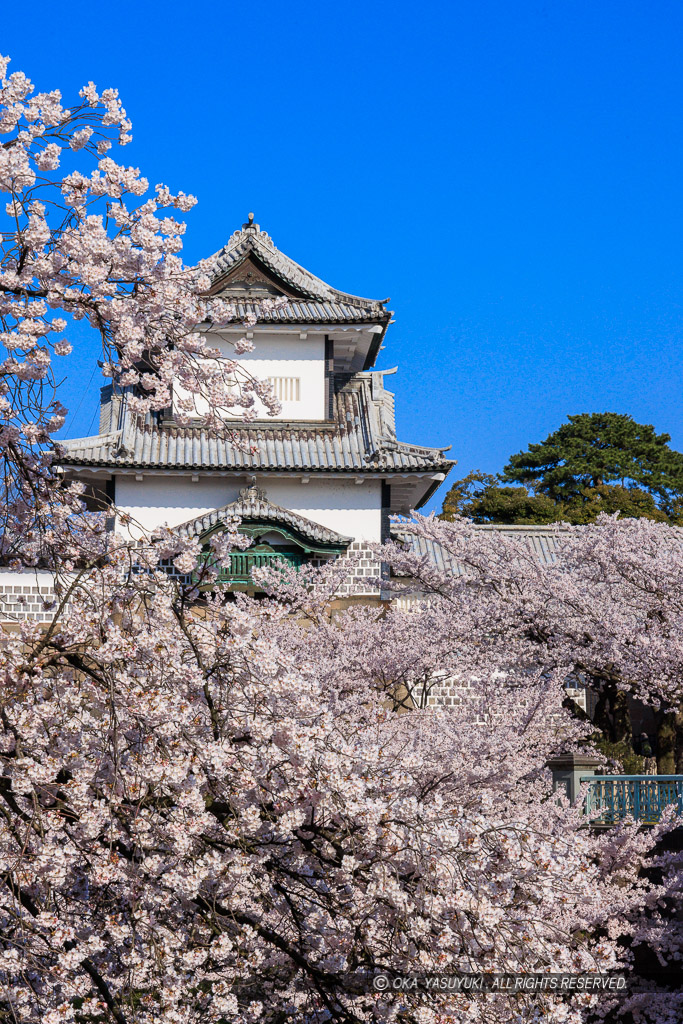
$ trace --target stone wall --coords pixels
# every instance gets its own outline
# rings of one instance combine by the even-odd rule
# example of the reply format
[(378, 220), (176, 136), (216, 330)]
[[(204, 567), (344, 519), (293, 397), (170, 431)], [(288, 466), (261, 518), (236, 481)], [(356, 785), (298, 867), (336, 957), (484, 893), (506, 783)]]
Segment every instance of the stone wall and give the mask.
[(340, 586), (339, 591), (340, 596), (352, 596), (356, 597), (365, 596), (378, 598), (380, 589), (375, 581), (383, 576), (383, 567), (381, 562), (367, 544), (362, 541), (353, 541), (345, 553), (340, 556), (340, 560), (357, 561), (352, 567), (347, 581)]
[(51, 573), (27, 571), (23, 573), (0, 569), (0, 621), (4, 623), (32, 620), (43, 622), (51, 621), (57, 602), (54, 586), (54, 578)]

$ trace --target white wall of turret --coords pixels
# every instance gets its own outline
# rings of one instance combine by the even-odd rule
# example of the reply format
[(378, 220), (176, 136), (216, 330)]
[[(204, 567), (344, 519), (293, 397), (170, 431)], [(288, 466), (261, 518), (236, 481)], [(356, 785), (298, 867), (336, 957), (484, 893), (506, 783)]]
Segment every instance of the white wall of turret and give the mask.
[[(162, 525), (176, 526), (236, 500), (240, 491), (247, 483), (246, 478), (175, 473), (171, 474), (117, 474), (115, 500), (118, 511), (130, 517), (130, 524), (119, 525), (120, 529), (135, 538)], [(264, 490), (268, 500), (343, 535), (360, 541), (379, 542), (381, 538), (381, 483), (380, 479), (319, 477), (308, 479), (298, 475), (294, 477), (256, 477), (257, 486)]]
[[(236, 360), (244, 372), (239, 375), (243, 381), (247, 376), (260, 381), (270, 380), (282, 407), (280, 413), (273, 417), (257, 399), (256, 417), (271, 420), (323, 420), (327, 419), (325, 379), (325, 339), (323, 333), (300, 331), (287, 331), (269, 333), (259, 330), (254, 340), (254, 351), (235, 356), (234, 342), (238, 340), (239, 334), (226, 335), (210, 334), (204, 336), (208, 346), (219, 349), (226, 359)], [(174, 414), (178, 408), (178, 400), (188, 396), (176, 385), (174, 389)], [(197, 398), (195, 412), (199, 416), (207, 411), (205, 399)], [(240, 418), (241, 410), (237, 407), (224, 414), (226, 419)], [(245, 336), (250, 339), (251, 333), (245, 330)]]

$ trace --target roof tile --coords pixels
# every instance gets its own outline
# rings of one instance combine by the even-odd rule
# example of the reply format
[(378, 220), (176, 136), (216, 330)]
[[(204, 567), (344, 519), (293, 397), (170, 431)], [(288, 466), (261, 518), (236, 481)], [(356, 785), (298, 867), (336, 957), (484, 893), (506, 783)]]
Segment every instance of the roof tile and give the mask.
[(271, 523), (282, 523), (293, 528), (308, 540), (320, 545), (338, 548), (347, 548), (352, 539), (269, 501), (264, 492), (253, 486), (242, 489), (237, 500), (227, 505), (195, 518), (175, 528), (175, 531), (185, 536), (201, 536), (227, 519), (235, 517), (247, 523), (251, 520), (264, 520)]
[(137, 424), (131, 414), (125, 409), (122, 429), (117, 432), (61, 442), (63, 465), (92, 465), (126, 468), (170, 468), (269, 471), (299, 471), (318, 470), (338, 472), (423, 472), (448, 471), (453, 464), (444, 454), (447, 449), (422, 447), (402, 443), (380, 433), (382, 421), (375, 408), (384, 399), (372, 397), (371, 373), (360, 373), (348, 379), (334, 397), (334, 419), (327, 423), (285, 423), (276, 420), (250, 425), (238, 422), (219, 433), (200, 427), (179, 427), (175, 425)]

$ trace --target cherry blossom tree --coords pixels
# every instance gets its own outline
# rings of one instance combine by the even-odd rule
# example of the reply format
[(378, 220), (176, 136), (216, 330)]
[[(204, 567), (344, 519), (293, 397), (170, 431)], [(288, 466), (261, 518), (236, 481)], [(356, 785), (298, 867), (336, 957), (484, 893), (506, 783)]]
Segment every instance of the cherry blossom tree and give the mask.
[[(440, 538), (478, 570), (441, 578), (396, 550), (396, 565), (412, 569), (429, 599), (412, 611), (353, 608), (333, 620), (325, 610), (343, 574), (340, 565), (262, 581), (274, 594), (265, 602), (197, 588), (211, 582), (211, 569), (188, 583), (170, 577), (158, 563), (197, 554), (168, 532), (145, 550), (110, 541), (105, 557), (71, 573), (63, 605), (48, 629), (29, 622), (3, 645), (2, 915), (4, 1008), (18, 1020), (206, 1021), (386, 1021), (519, 1020), (590, 1021), (610, 1009), (604, 999), (457, 995), (425, 1004), (419, 995), (374, 992), (371, 982), (378, 972), (477, 971), (605, 971), (629, 963), (631, 947), (649, 943), (666, 959), (679, 953), (680, 935), (660, 912), (679, 886), (673, 859), (659, 857), (661, 880), (649, 882), (641, 867), (658, 836), (626, 824), (599, 836), (587, 830), (580, 809), (551, 797), (546, 757), (580, 740), (583, 729), (562, 706), (567, 663), (543, 664), (508, 600), (516, 556), (529, 567), (515, 579), (537, 574), (537, 566), (505, 541), (439, 523)], [(460, 704), (396, 714), (400, 688), (415, 694), (442, 681), (444, 671), (457, 676), (464, 690)], [(672, 1021), (681, 1006), (648, 993), (625, 1004), (638, 1020)], [(432, 532), (435, 524), (418, 520), (415, 529)]]
[[(127, 141), (129, 125), (116, 93), (86, 86), (77, 105), (64, 108), (58, 92), (35, 94), (23, 74), (3, 75), (0, 174), (11, 220), (0, 262), (0, 314), (3, 319), (4, 556), (17, 568), (53, 567), (57, 594), (49, 624), (25, 621), (3, 626), (0, 654), (0, 1019), (13, 1022), (159, 1024), (399, 1021), (419, 1023), (536, 1021), (578, 1024), (624, 1009), (637, 1020), (665, 1023), (681, 1014), (674, 997), (634, 997), (617, 1007), (592, 995), (478, 996), (383, 992), (372, 982), (379, 974), (490, 971), (604, 971), (629, 965), (633, 949), (647, 942), (665, 958), (678, 954), (681, 939), (661, 911), (677, 890), (675, 862), (661, 855), (656, 879), (642, 871), (654, 844), (670, 823), (644, 834), (630, 822), (601, 835), (588, 830), (581, 812), (552, 793), (547, 757), (582, 742), (588, 730), (564, 706), (566, 674), (605, 662), (610, 644), (635, 648), (615, 662), (623, 684), (673, 699), (676, 634), (653, 622), (653, 657), (670, 666), (664, 683), (636, 636), (658, 606), (645, 581), (667, 563), (673, 590), (678, 556), (665, 533), (651, 535), (651, 562), (628, 554), (627, 525), (599, 526), (568, 544), (568, 567), (595, 551), (581, 580), (538, 565), (528, 550), (466, 527), (417, 519), (410, 529), (448, 548), (458, 572), (443, 572), (395, 544), (382, 554), (425, 595), (414, 608), (358, 607), (332, 618), (329, 605), (347, 570), (345, 564), (263, 573), (266, 600), (222, 593), (215, 568), (242, 539), (236, 522), (212, 540), (213, 559), (204, 559), (198, 543), (164, 529), (134, 546), (106, 531), (102, 514), (86, 513), (75, 488), (61, 485), (52, 435), (64, 421), (51, 364), (68, 352), (71, 319), (86, 319), (101, 336), (106, 372), (133, 393), (139, 415), (167, 406), (172, 383), (206, 399), (215, 411), (231, 404), (239, 368), (206, 348), (197, 325), (229, 312), (206, 296), (208, 267), (186, 269), (179, 257), (182, 224), (159, 211), (188, 208), (191, 199), (159, 187), (151, 200), (139, 172), (112, 162), (110, 144)], [(633, 607), (610, 635), (606, 618), (620, 606), (618, 578), (606, 589), (600, 567), (618, 541), (624, 566), (632, 556)], [(461, 702), (447, 707), (428, 701), (447, 678), (462, 689)], [(248, 412), (250, 395), (269, 398), (257, 382), (239, 379)], [(597, 624), (588, 645), (580, 624), (589, 612)], [(555, 612), (542, 603), (550, 592), (558, 602)]]
[[(238, 406), (243, 419), (254, 415), (257, 397), (270, 410), (279, 406), (270, 386), (247, 375), (234, 359), (223, 358), (207, 344), (200, 325), (232, 316), (231, 306), (218, 298), (207, 298), (212, 266), (207, 262), (189, 269), (179, 257), (185, 225), (175, 217), (195, 205), (194, 197), (157, 185), (152, 191), (139, 169), (117, 163), (110, 154), (113, 146), (129, 143), (131, 126), (115, 89), (97, 90), (92, 82), (84, 87), (76, 104), (66, 107), (58, 90), (38, 93), (23, 72), (8, 73), (8, 58), (0, 59), (0, 191), (7, 197), (0, 250), (0, 343), (5, 353), (0, 365), (0, 438), (4, 455), (4, 544), (26, 549), (26, 517), (33, 518), (39, 531), (57, 513), (46, 486), (55, 457), (50, 438), (64, 423), (66, 413), (54, 385), (72, 348), (67, 329), (74, 321), (86, 321), (100, 337), (105, 374), (118, 389), (128, 388), (130, 409), (142, 416), (170, 405), (172, 385), (177, 391), (175, 410), (180, 422), (202, 410), (205, 425), (219, 427), (225, 411)], [(244, 339), (236, 343), (236, 356), (252, 344)]]
[(649, 708), (656, 729), (660, 772), (683, 772), (683, 580), (683, 531), (648, 519), (620, 522), (614, 517), (602, 516), (596, 525), (577, 527), (557, 526), (557, 553), (553, 564), (541, 565), (526, 542), (490, 535), (490, 543), (462, 519), (443, 531), (433, 520), (421, 520), (404, 528), (443, 550), (451, 565), (468, 566), (468, 573), (459, 576), (439, 571), (431, 562), (396, 548), (388, 555), (395, 560), (397, 571), (412, 577), (429, 593), (433, 588), (452, 602), (459, 602), (462, 589), (471, 587), (470, 572), (479, 580), (492, 580), (489, 641), (519, 653), (518, 645), (548, 670), (561, 669), (591, 688), (598, 698), (594, 719), (608, 740), (630, 746), (634, 729), (631, 711), (639, 705)]
[[(198, 605), (195, 593), (154, 570), (154, 560), (175, 556), (178, 542), (166, 534), (136, 566), (147, 569), (142, 584), (125, 545), (110, 553), (107, 567), (77, 574), (70, 589), (71, 610), (46, 633), (27, 624), (6, 655), (20, 688), (7, 703), (12, 719), (7, 755), (18, 832), (12, 844), (17, 932), (30, 908), (38, 924), (23, 951), (44, 985), (25, 1011), (54, 1019), (109, 1011), (112, 1019), (348, 1019), (392, 1019), (396, 999), (356, 991), (376, 970), (599, 969), (619, 963), (621, 938), (652, 941), (668, 952), (673, 942), (655, 906), (674, 889), (672, 879), (653, 887), (637, 875), (652, 838), (625, 827), (602, 839), (587, 834), (577, 812), (549, 801), (544, 756), (580, 735), (571, 719), (562, 719), (562, 673), (541, 672), (520, 641), (510, 670), (510, 635), (494, 656), (478, 650), (509, 614), (489, 596), (493, 556), (509, 572), (511, 552), (496, 546), (500, 538), (468, 538), (467, 555), (488, 568), (483, 589), (459, 576), (458, 630), (445, 640), (435, 604), (453, 594), (453, 578), (433, 580), (425, 608), (379, 616), (377, 609), (356, 608), (333, 623), (324, 612), (342, 571), (338, 566), (279, 584), (280, 599), (226, 603), (217, 595)], [(424, 688), (458, 667), (469, 694), (456, 711), (428, 708), (416, 715), (394, 715), (391, 700), (399, 685)], [(445, 1019), (467, 1011), (475, 1020), (508, 1020), (511, 1008), (505, 996), (473, 1004), (462, 996), (445, 1008), (401, 1006), (402, 1019)], [(590, 1019), (590, 1005), (567, 1009), (549, 997), (542, 1002), (547, 1019)], [(531, 1020), (540, 1010), (537, 997), (522, 1010)], [(17, 982), (15, 1011), (29, 990)]]

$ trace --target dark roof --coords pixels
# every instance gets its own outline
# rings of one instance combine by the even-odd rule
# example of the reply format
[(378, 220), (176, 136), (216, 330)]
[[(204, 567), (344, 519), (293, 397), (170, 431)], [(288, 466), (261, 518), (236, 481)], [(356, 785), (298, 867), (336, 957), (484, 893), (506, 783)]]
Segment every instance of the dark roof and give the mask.
[(448, 449), (419, 446), (397, 441), (394, 428), (393, 395), (384, 389), (382, 371), (375, 371), (338, 380), (333, 398), (333, 419), (323, 422), (287, 422), (272, 420), (249, 424), (237, 421), (234, 427), (218, 432), (200, 427), (181, 427), (169, 422), (139, 424), (127, 409), (124, 394), (115, 416), (103, 416), (102, 422), (119, 428), (94, 436), (61, 442), (62, 465), (144, 469), (165, 468), (200, 470), (231, 470), (237, 472), (289, 471), (318, 471), (359, 473), (398, 472), (448, 472), (454, 463), (444, 455)]
[(210, 321), (211, 329), (219, 329), (245, 323), (305, 325), (369, 331), (371, 336), (364, 355), (362, 369), (368, 369), (374, 365), (393, 314), (386, 307), (388, 299), (383, 301), (364, 298), (332, 287), (277, 249), (269, 235), (254, 223), (251, 213), (249, 221), (233, 233), (225, 247), (208, 259), (207, 264), (212, 277), (211, 295), (219, 295), (230, 302), (231, 313), (219, 321)]
[(379, 314), (374, 309), (361, 307), (339, 301), (329, 302), (289, 298), (282, 304), (272, 309), (264, 308), (260, 301), (231, 296), (235, 311), (234, 316), (228, 322), (240, 323), (252, 316), (257, 317), (259, 324), (268, 323), (322, 323), (337, 324), (342, 323), (373, 324), (390, 319), (391, 313), (382, 309)]
[[(561, 533), (567, 529), (560, 524), (518, 526), (514, 525), (482, 524), (473, 524), (473, 529), (480, 531), (489, 531), (523, 541), (536, 556), (541, 564), (551, 564), (556, 561), (558, 548), (561, 543)], [(406, 546), (412, 554), (425, 558), (440, 570), (460, 575), (462, 568), (451, 553), (435, 541), (414, 534), (405, 528), (405, 520), (395, 519), (391, 525), (391, 538)]]
[(209, 259), (214, 281), (214, 289), (222, 294), (231, 292), (229, 281), (223, 289), (220, 283), (227, 278), (234, 278), (236, 269), (251, 258), (272, 274), (275, 280), (285, 287), (281, 291), (294, 299), (301, 299), (310, 301), (288, 303), (291, 308), (283, 316), (293, 319), (300, 315), (307, 320), (321, 315), (323, 319), (339, 320), (352, 319), (379, 322), (387, 321), (391, 315), (385, 308), (386, 301), (368, 299), (341, 291), (327, 284), (277, 249), (270, 236), (252, 221), (254, 215), (250, 215), (249, 221), (233, 233), (226, 245)]
[(246, 524), (256, 521), (282, 525), (290, 528), (315, 546), (325, 548), (345, 549), (351, 544), (352, 538), (341, 535), (296, 513), (270, 502), (263, 491), (253, 486), (242, 489), (237, 500), (223, 507), (204, 514), (174, 528), (174, 532), (190, 537), (201, 537), (228, 519), (236, 517)]

